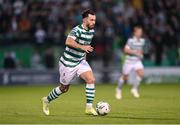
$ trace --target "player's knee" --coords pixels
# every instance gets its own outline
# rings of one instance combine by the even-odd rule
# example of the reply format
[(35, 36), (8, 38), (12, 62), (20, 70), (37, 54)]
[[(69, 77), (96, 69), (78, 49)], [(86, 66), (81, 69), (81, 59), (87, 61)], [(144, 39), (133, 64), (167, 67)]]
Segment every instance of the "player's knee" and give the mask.
[(95, 78), (88, 78), (86, 81), (86, 83), (92, 84), (95, 83)]
[(62, 85), (61, 84), (60, 89), (62, 93), (66, 93), (69, 89), (69, 85)]
[(142, 74), (139, 74), (139, 77), (143, 78), (144, 77), (144, 73), (140, 73)]
[(128, 79), (128, 75), (124, 75), (123, 78), (124, 81), (127, 81)]
[(144, 76), (144, 71), (140, 71), (137, 73), (139, 77), (143, 78)]
[(139, 83), (140, 82), (142, 81), (142, 77), (138, 75), (137, 74), (136, 79)]

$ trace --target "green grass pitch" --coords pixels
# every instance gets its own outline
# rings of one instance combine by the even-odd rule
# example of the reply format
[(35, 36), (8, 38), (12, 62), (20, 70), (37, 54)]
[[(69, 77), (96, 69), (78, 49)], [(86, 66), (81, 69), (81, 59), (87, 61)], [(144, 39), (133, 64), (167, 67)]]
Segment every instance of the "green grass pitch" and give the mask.
[(117, 100), (114, 98), (115, 92), (115, 85), (111, 84), (97, 85), (96, 88), (96, 95), (94, 104), (100, 101), (106, 101), (110, 104), (111, 108), (111, 112), (106, 116), (90, 116), (84, 114), (85, 102), (85, 96), (84, 89), (85, 85), (80, 85), (71, 85), (69, 92), (63, 95), (55, 101), (52, 102), (50, 106), (50, 116), (45, 116), (42, 112), (41, 97), (45, 96), (51, 91), (54, 86), (12, 86), (4, 87), (0, 86), (0, 123), (25, 123), (29, 124), (33, 123), (42, 124), (50, 124), (54, 123), (63, 124), (69, 123), (78, 124), (84, 123), (87, 124), (91, 124), (95, 123), (100, 124), (110, 124), (128, 123), (142, 124), (151, 123), (149, 124), (157, 123), (155, 124), (162, 123), (162, 124), (169, 123), (180, 123), (180, 84), (165, 84), (141, 85), (140, 90), (141, 98), (137, 99), (133, 98), (129, 91), (131, 86), (125, 85), (123, 89), (123, 100)]

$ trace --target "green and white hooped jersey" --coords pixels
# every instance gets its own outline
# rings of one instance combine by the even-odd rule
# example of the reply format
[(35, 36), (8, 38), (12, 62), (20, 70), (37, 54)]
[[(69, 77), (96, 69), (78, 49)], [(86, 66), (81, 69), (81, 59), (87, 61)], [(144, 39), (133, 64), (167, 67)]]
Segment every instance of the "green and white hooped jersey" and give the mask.
[[(145, 43), (145, 40), (142, 38), (138, 39), (135, 37), (131, 38), (129, 38), (126, 44), (126, 47), (127, 45), (130, 49), (135, 50), (142, 50), (143, 51)], [(129, 62), (140, 61), (142, 60), (142, 57), (141, 57), (134, 55), (127, 54), (126, 53), (125, 62)]]
[[(64, 66), (69, 67), (74, 67), (78, 65), (83, 59), (85, 59), (86, 52), (80, 49), (73, 48), (68, 46), (67, 45), (63, 54), (60, 59), (60, 62), (64, 64)], [(75, 40), (78, 44), (85, 45), (90, 45), (95, 32), (94, 29), (87, 30), (82, 26), (84, 25), (79, 25), (75, 27), (74, 27), (68, 35), (67, 37), (70, 37)]]

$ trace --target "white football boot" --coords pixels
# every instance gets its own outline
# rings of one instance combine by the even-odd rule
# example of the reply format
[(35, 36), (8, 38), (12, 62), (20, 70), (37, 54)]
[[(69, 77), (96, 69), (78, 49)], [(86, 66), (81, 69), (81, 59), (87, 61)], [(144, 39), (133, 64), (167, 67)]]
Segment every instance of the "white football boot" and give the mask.
[(140, 96), (137, 89), (131, 89), (131, 93), (135, 98), (139, 98)]
[(47, 97), (43, 97), (42, 100), (43, 107), (43, 111), (45, 115), (49, 115), (50, 114), (49, 107), (49, 100), (48, 102)]
[(118, 98), (118, 100), (122, 99), (122, 93), (120, 89), (118, 88), (116, 88), (116, 92), (115, 96), (117, 100)]
[(85, 114), (90, 115), (98, 116), (96, 115), (98, 115), (96, 111), (93, 107), (86, 107), (85, 112)]

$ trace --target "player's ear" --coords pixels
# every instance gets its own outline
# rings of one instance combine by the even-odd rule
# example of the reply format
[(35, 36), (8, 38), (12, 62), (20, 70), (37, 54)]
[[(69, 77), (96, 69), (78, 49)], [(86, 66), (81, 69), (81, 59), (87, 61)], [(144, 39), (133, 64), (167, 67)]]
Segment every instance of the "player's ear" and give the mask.
[(84, 17), (82, 21), (85, 22), (85, 18)]
[(83, 18), (83, 22), (87, 22), (87, 17), (85, 18)]
[(86, 22), (86, 18), (83, 18), (83, 22)]

